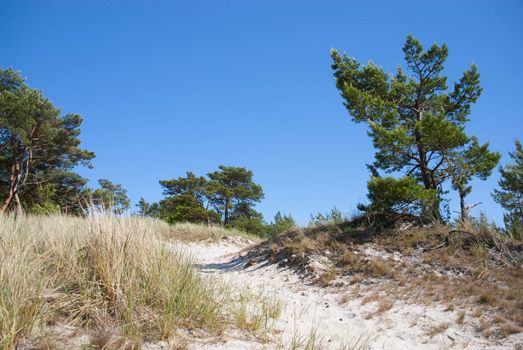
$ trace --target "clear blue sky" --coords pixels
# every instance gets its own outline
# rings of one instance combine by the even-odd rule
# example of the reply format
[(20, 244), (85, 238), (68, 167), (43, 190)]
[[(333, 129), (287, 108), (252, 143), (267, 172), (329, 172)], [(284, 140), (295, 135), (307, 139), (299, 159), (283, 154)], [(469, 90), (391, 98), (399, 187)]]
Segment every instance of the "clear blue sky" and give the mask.
[[(372, 60), (390, 72), (403, 62), (402, 45), (410, 32), (428, 46), (435, 42), (448, 44), (450, 52), (446, 70), (450, 86), (472, 62), (478, 65), (484, 92), (474, 108), (467, 130), (503, 153), (504, 163), (515, 138), (523, 138), (523, 1), (268, 1), (108, 1), (82, 0), (46, 1), (0, 0), (0, 66), (21, 70), (31, 86), (40, 89), (65, 112), (77, 112), (85, 118), (82, 133), (83, 147), (97, 153), (93, 170), (79, 170), (94, 183), (99, 178), (108, 178), (126, 187), (134, 205), (142, 195), (150, 202), (162, 198), (158, 180), (181, 176), (189, 169), (201, 175), (216, 169), (219, 164), (244, 166), (254, 171), (255, 181), (263, 186), (266, 196), (258, 207), (269, 221), (277, 210), (294, 215), (301, 224), (306, 223), (311, 213), (326, 211), (335, 206), (347, 213), (355, 212), (356, 203), (366, 199), (367, 164), (373, 160), (373, 150), (364, 126), (351, 122), (334, 83), (330, 66), (329, 49), (336, 48), (364, 62)], [(468, 201), (485, 203), (479, 207), (500, 223), (503, 211), (489, 196), (499, 176), (497, 170), (487, 182), (476, 182)]]

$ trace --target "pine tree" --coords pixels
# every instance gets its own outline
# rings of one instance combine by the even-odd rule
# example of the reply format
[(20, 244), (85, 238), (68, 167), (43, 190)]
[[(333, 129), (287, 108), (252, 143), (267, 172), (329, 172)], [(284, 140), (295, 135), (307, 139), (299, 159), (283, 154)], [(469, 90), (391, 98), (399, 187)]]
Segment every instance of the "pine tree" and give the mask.
[[(91, 166), (90, 161), (95, 155), (91, 152), (79, 148), (79, 137), (82, 120), (80, 115), (70, 113), (62, 116), (61, 111), (50, 102), (40, 91), (28, 87), (20, 73), (10, 69), (0, 69), (0, 196), (0, 213), (13, 207), (21, 214), (24, 203), (25, 207), (32, 205), (37, 194), (53, 194), (63, 190), (69, 194), (73, 190), (83, 186), (83, 180), (70, 171), (78, 165)], [(69, 207), (71, 203), (50, 202), (47, 197), (44, 201), (52, 206)], [(69, 199), (79, 194), (74, 193)], [(55, 196), (55, 200), (60, 198)]]
[(435, 44), (425, 51), (419, 41), (409, 34), (403, 49), (410, 77), (406, 75), (400, 66), (395, 74), (388, 75), (382, 68), (371, 62), (366, 66), (362, 66), (357, 60), (335, 50), (331, 50), (332, 64), (337, 87), (340, 91), (348, 111), (354, 121), (365, 123), (370, 127), (369, 134), (376, 149), (375, 160), (370, 168), (374, 175), (378, 175), (380, 170), (389, 172), (402, 172), (423, 185), (425, 189), (434, 191), (439, 198), (429, 210), (432, 217), (437, 220), (441, 220), (440, 201), (443, 194), (443, 183), (450, 178), (450, 155), (465, 149), (471, 139), (463, 131), (473, 105), (482, 92), (476, 66), (472, 65), (450, 91), (447, 86), (447, 78), (442, 74), (448, 54), (448, 46)]
[(120, 184), (115, 184), (107, 179), (100, 179), (98, 182), (101, 187), (93, 191), (89, 190), (91, 199), (95, 207), (102, 211), (110, 211), (118, 216), (122, 214), (130, 207), (130, 201), (127, 195), (127, 190)]
[(208, 174), (210, 180), (208, 188), (208, 193), (212, 196), (216, 208), (223, 213), (223, 224), (229, 224), (231, 220), (231, 213), (237, 217), (239, 212), (247, 213), (251, 210), (255, 203), (260, 201), (265, 196), (261, 186), (252, 181), (253, 172), (243, 167), (226, 166), (220, 165), (219, 170)]
[(494, 190), (493, 197), (506, 211), (504, 218), (506, 228), (512, 236), (519, 239), (523, 239), (523, 148), (520, 140), (515, 140), (515, 151), (509, 153), (512, 162), (499, 169), (502, 178), (498, 182), (501, 189)]
[(460, 217), (462, 222), (466, 222), (469, 218), (469, 210), (475, 205), (467, 205), (464, 198), (471, 192), (472, 188), (469, 184), (473, 177), (477, 177), (482, 180), (486, 180), (491, 174), (493, 169), (498, 163), (502, 155), (497, 152), (491, 152), (488, 148), (489, 144), (480, 145), (476, 137), (471, 137), (465, 146), (452, 152), (447, 156), (448, 160), (447, 168), (451, 179), (453, 189), (458, 192), (460, 199)]

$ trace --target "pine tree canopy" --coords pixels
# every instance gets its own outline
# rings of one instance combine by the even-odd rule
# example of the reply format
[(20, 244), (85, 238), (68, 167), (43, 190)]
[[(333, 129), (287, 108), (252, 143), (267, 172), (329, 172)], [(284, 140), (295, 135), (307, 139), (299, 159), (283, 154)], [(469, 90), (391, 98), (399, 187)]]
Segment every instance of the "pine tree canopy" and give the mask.
[[(369, 134), (376, 149), (375, 161), (369, 166), (374, 175), (379, 175), (379, 170), (389, 173), (400, 172), (419, 181), (427, 189), (433, 189), (440, 197), (443, 192), (442, 185), (456, 171), (450, 171), (454, 163), (451, 158), (471, 147), (466, 146), (475, 141), (465, 133), (465, 125), (468, 120), (472, 105), (476, 102), (482, 91), (479, 80), (479, 74), (476, 66), (472, 65), (454, 85), (450, 90), (447, 85), (447, 77), (442, 74), (448, 54), (447, 46), (434, 44), (425, 51), (420, 42), (409, 34), (403, 48), (406, 64), (406, 73), (400, 65), (395, 74), (388, 74), (379, 66), (371, 62), (362, 66), (357, 60), (331, 49), (332, 65), (337, 86), (344, 100), (344, 104), (353, 120), (358, 123), (366, 123), (369, 127)], [(494, 168), (497, 163), (489, 155), (487, 163), (479, 166), (485, 175), (491, 172), (483, 170)], [(439, 202), (432, 209), (432, 214), (439, 218)]]

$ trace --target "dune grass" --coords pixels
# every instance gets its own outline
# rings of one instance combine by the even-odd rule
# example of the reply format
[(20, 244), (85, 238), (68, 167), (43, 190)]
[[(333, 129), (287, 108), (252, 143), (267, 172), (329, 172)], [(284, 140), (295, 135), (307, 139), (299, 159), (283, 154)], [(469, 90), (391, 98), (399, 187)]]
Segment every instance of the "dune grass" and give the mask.
[(228, 237), (241, 237), (255, 242), (263, 240), (258, 236), (254, 235), (232, 228), (226, 228), (222, 226), (188, 223), (177, 223), (172, 225), (169, 230), (163, 232), (163, 237), (166, 239), (173, 239), (188, 242), (204, 241), (208, 240), (213, 242)]
[(87, 219), (56, 215), (50, 216), (0, 217), (0, 349), (14, 349), (21, 339), (34, 337), (38, 330), (50, 325), (65, 324), (88, 330), (110, 330), (110, 334), (135, 340), (134, 348), (138, 348), (144, 338), (167, 339), (173, 337), (179, 328), (191, 329), (198, 328), (206, 331), (219, 333), (227, 323), (224, 305), (228, 302), (223, 286), (216, 281), (199, 274), (183, 256), (174, 253), (158, 238), (170, 235), (171, 228), (163, 222), (149, 219), (107, 217)]

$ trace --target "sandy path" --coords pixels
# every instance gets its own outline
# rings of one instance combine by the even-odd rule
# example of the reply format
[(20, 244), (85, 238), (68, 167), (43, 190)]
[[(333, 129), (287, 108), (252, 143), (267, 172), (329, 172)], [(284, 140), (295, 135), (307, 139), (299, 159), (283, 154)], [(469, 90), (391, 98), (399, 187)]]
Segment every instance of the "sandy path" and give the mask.
[[(293, 340), (308, 338), (311, 331), (315, 331), (322, 344), (324, 349), (342, 349), (348, 345), (356, 343), (359, 338), (368, 340), (369, 349), (512, 349), (522, 338), (519, 334), (500, 341), (490, 341), (480, 337), (474, 332), (471, 324), (459, 325), (455, 323), (458, 311), (445, 311), (445, 305), (433, 305), (429, 307), (420, 305), (408, 305), (396, 301), (391, 309), (376, 315), (378, 301), (361, 305), (364, 295), (341, 304), (340, 299), (349, 287), (342, 287), (337, 290), (318, 287), (305, 282), (290, 270), (277, 268), (273, 265), (244, 267), (245, 260), (240, 257), (246, 253), (247, 242), (230, 240), (217, 243), (174, 243), (173, 247), (191, 255), (204, 273), (219, 275), (233, 288), (240, 290), (245, 288), (279, 298), (284, 306), (280, 317), (275, 323), (270, 343), (247, 339), (240, 334), (229, 335), (224, 342), (200, 342), (191, 344), (190, 349), (273, 349), (289, 348)], [(448, 328), (439, 334), (430, 336), (430, 329), (448, 322)], [(371, 313), (376, 314), (371, 318), (367, 317)]]

